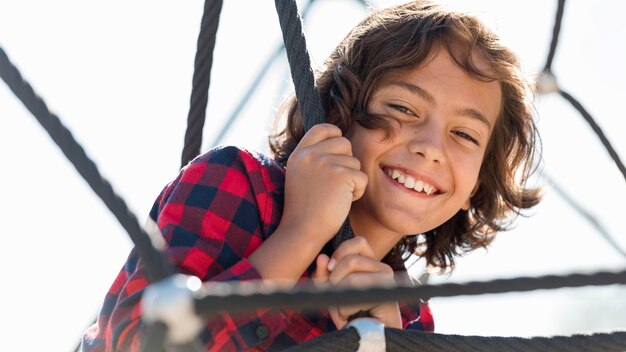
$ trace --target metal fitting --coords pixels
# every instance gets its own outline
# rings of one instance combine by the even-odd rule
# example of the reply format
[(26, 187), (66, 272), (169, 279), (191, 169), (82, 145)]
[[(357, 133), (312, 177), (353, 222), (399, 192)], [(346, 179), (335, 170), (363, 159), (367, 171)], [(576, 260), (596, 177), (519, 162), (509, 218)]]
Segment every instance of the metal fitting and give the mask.
[(161, 322), (167, 326), (167, 338), (169, 342), (176, 344), (184, 344), (193, 341), (201, 330), (204, 324), (203, 320), (195, 313), (194, 304), (194, 293), (198, 291), (202, 285), (201, 281), (196, 277), (179, 274), (175, 274), (165, 279), (150, 285), (144, 290), (141, 303), (142, 318), (145, 323), (150, 324)]
[(357, 318), (346, 324), (346, 328), (352, 327), (356, 329), (360, 337), (358, 352), (386, 352), (385, 328), (384, 324), (377, 319), (363, 317), (365, 318)]

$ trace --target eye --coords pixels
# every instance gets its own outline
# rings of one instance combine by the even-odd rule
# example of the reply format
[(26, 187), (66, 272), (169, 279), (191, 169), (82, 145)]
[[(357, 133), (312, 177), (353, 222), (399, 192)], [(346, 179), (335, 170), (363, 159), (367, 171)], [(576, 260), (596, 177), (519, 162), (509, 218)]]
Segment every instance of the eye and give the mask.
[(401, 113), (414, 116), (417, 115), (414, 113), (408, 108), (402, 105), (389, 103), (388, 106), (395, 110), (399, 111)]
[(464, 132), (460, 131), (453, 131), (453, 135), (454, 134), (474, 144), (478, 146), (480, 145), (479, 141), (475, 138)]

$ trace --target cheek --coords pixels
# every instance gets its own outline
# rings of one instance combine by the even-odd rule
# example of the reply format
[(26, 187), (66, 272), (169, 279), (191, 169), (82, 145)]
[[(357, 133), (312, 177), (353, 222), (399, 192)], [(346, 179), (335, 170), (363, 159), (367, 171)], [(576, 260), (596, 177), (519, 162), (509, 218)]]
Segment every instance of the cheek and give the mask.
[(483, 160), (482, 156), (473, 158), (467, 156), (464, 158), (460, 158), (455, 169), (455, 177), (457, 185), (457, 189), (465, 195), (466, 192), (468, 196), (472, 192), (477, 182)]
[(376, 130), (362, 130), (362, 129), (348, 137), (350, 139), (352, 146), (352, 150), (353, 156), (357, 158), (363, 165), (373, 161), (375, 158), (385, 150), (387, 144), (384, 140), (384, 132)]

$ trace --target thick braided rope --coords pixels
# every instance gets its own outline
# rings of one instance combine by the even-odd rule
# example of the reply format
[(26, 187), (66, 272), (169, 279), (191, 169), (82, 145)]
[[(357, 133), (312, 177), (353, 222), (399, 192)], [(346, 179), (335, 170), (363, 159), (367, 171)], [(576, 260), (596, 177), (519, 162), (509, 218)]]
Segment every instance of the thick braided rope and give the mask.
[[(540, 352), (593, 352), (600, 351), (611, 352), (624, 351), (626, 347), (626, 331), (607, 333), (597, 333), (589, 335), (579, 334), (568, 336), (534, 337), (528, 338), (492, 336), (470, 336), (428, 333), (414, 330), (401, 330), (390, 328), (385, 328), (386, 351), (393, 352), (397, 351), (452, 352), (481, 351), (508, 352), (533, 351)], [(332, 351), (353, 352), (357, 350), (359, 345), (359, 337), (357, 331), (351, 328), (320, 336), (286, 350), (285, 352), (299, 352), (303, 351), (322, 352)]]
[(72, 134), (55, 114), (51, 113), (42, 98), (37, 95), (29, 83), (24, 80), (20, 72), (10, 61), (4, 50), (0, 47), (0, 75), (14, 93), (48, 133), (74, 167), (113, 214), (127, 232), (134, 243), (139, 254), (146, 264), (149, 279), (153, 281), (167, 277), (173, 271), (166, 262), (159, 251), (154, 248), (149, 237), (139, 224), (136, 216), (132, 213), (123, 199), (115, 193), (111, 185), (100, 173), (96, 165), (86, 154), (83, 148), (75, 139)]
[(307, 49), (306, 42), (302, 29), (301, 19), (298, 13), (297, 5), (295, 0), (275, 0), (276, 7), (283, 36), (285, 47), (293, 81), (299, 108), (304, 121), (305, 129), (308, 130), (316, 124), (325, 122), (325, 115), (315, 83), (314, 75), (311, 67), (309, 54)]
[(464, 295), (475, 295), (517, 292), (526, 292), (541, 289), (571, 288), (587, 286), (599, 286), (619, 284), (626, 285), (626, 270), (618, 272), (599, 272), (591, 274), (576, 273), (562, 276), (550, 275), (535, 277), (520, 277), (508, 279), (498, 279), (484, 282), (450, 283), (435, 285), (407, 286), (390, 287), (382, 286), (358, 288), (340, 287), (319, 288), (312, 284), (299, 285), (290, 290), (273, 289), (269, 287), (248, 282), (212, 283), (205, 285), (196, 297), (195, 310), (198, 315), (212, 316), (224, 311), (233, 313), (246, 312), (264, 308), (314, 310), (334, 305), (345, 305), (367, 303), (378, 303), (391, 301), (416, 302), (420, 299), (436, 297), (448, 297)]
[(208, 101), (208, 91), (210, 83), (213, 54), (216, 41), (216, 36), (223, 0), (206, 0), (205, 2), (200, 31), (197, 43), (197, 48), (194, 65), (194, 71), (192, 85), (192, 93), (190, 99), (190, 109), (188, 115), (187, 124), (181, 161), (181, 167), (185, 166), (187, 163), (200, 154), (202, 140), (202, 136), (205, 120)]
[[(275, 0), (276, 8), (278, 15), (282, 33), (298, 104), (305, 128), (307, 131), (316, 124), (325, 123), (325, 112), (321, 104), (319, 93), (316, 88), (314, 75), (311, 67), (309, 54), (307, 49), (305, 37), (302, 28), (302, 24), (295, 0)], [(336, 248), (340, 243), (353, 236), (352, 230), (347, 219), (333, 240), (333, 248)]]
[(549, 52), (544, 69), (545, 72), (551, 72), (552, 63), (554, 58), (558, 42), (564, 10), (565, 0), (558, 0), (557, 10), (555, 17), (555, 23), (553, 29), (553, 33), (550, 46)]
[(353, 352), (358, 350), (359, 346), (359, 335), (354, 328), (330, 332), (307, 341), (303, 343), (287, 349), (283, 352)]

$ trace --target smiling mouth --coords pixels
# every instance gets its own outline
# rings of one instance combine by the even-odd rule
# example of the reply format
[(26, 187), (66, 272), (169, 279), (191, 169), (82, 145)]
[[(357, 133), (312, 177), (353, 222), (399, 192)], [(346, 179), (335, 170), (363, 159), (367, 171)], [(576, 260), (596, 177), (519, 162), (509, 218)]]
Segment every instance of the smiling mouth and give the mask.
[(401, 171), (396, 169), (388, 168), (384, 168), (384, 172), (391, 178), (406, 188), (429, 195), (435, 194), (439, 192), (437, 188), (430, 184), (422, 180), (417, 179), (412, 176), (408, 175)]

